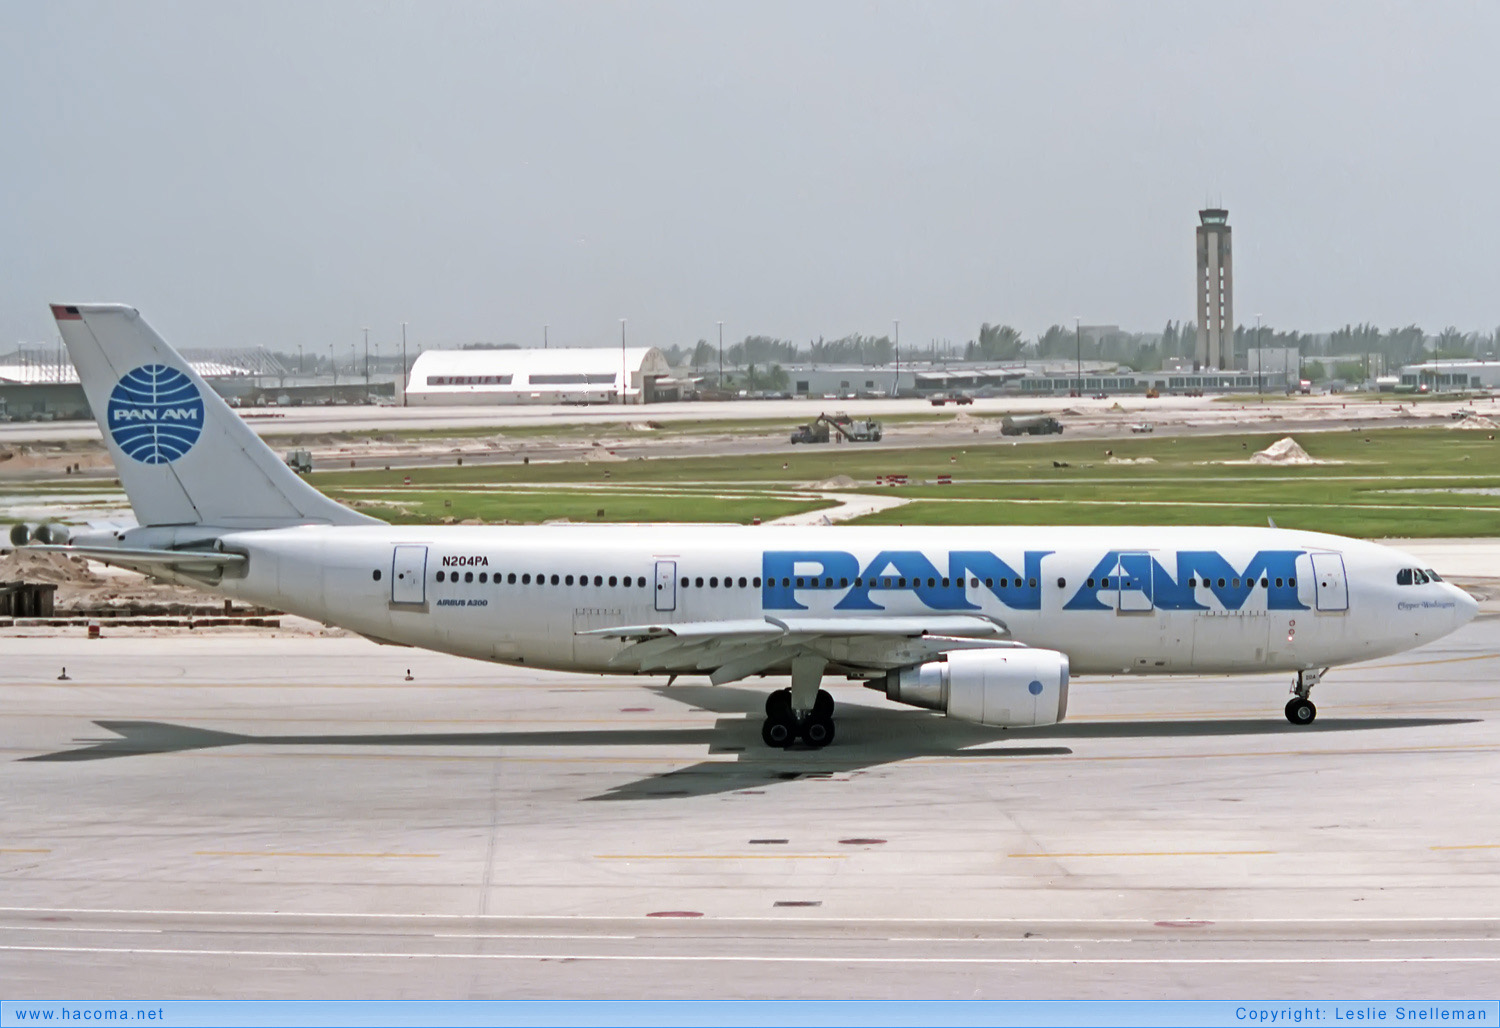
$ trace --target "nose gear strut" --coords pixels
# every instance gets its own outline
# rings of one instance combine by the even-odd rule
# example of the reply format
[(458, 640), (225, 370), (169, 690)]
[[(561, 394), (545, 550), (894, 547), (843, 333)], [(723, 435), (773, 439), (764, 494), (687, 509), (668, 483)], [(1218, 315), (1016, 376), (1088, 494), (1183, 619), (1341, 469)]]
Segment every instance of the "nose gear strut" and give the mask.
[(1285, 706), (1285, 716), (1292, 725), (1304, 726), (1312, 723), (1316, 717), (1316, 708), (1309, 698), (1310, 693), (1329, 668), (1299, 670), (1291, 688), (1293, 697)]

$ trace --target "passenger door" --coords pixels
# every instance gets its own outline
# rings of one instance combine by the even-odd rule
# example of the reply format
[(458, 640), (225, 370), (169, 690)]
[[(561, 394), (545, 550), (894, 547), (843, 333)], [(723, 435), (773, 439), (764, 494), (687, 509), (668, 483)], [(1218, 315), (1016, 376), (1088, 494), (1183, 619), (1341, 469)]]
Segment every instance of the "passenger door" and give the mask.
[(1154, 610), (1152, 591), (1152, 562), (1149, 554), (1144, 552), (1127, 552), (1120, 554), (1114, 576), (1116, 580), (1116, 611), (1122, 614), (1148, 613)]
[(1348, 608), (1348, 594), (1345, 567), (1340, 553), (1312, 553), (1311, 558), (1314, 573), (1316, 608), (1320, 613), (1346, 612)]
[(655, 611), (668, 612), (676, 610), (676, 569), (677, 565), (676, 561), (658, 560), (655, 565)]
[(425, 572), (429, 548), (425, 545), (396, 545), (393, 550), (391, 577), (391, 604), (402, 606), (425, 606)]

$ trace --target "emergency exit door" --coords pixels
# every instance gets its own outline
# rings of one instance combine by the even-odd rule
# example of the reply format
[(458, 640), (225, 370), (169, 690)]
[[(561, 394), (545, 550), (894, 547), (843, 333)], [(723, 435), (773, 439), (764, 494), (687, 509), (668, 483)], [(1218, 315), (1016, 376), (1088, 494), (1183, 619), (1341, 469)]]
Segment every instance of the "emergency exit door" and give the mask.
[(391, 603), (396, 605), (417, 606), (425, 605), (425, 574), (428, 552), (428, 547), (424, 545), (398, 545), (394, 547), (391, 574)]
[(657, 561), (655, 565), (655, 611), (675, 611), (676, 601), (676, 561)]

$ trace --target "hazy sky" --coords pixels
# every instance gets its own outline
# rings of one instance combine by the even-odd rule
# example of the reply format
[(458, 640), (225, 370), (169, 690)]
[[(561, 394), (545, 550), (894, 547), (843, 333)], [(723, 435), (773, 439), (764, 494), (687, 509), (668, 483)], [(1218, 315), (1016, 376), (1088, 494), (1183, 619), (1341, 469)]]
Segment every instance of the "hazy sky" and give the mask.
[(617, 342), (623, 316), (631, 343), (664, 345), (754, 332), (798, 339), (889, 331), (899, 317), (903, 345), (973, 338), (981, 321), (1013, 323), (1028, 335), (1074, 317), (1146, 331), (1193, 315), (1193, 227), (1205, 200), (1223, 201), (1235, 230), (1237, 315), (1316, 332), (1354, 320), (1491, 330), (1500, 322), (1500, 5), (1485, 3), (639, 3), (92, 3), (0, 1), (0, 344), (53, 339), (47, 301), (118, 300), (135, 304), (178, 345), (350, 346), (365, 325), (387, 347), (408, 320), (412, 339), (436, 346), (476, 340), (539, 343), (546, 322), (555, 346)]

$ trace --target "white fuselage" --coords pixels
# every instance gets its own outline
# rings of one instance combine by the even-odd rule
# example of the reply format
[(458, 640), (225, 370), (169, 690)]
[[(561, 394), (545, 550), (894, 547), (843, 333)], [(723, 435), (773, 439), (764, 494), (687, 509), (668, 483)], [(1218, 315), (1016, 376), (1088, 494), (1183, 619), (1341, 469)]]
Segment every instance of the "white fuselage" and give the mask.
[[(1065, 652), (1075, 673), (1241, 673), (1326, 667), (1398, 653), (1447, 634), (1473, 616), (1474, 600), (1447, 583), (1398, 584), (1398, 573), (1418, 562), (1388, 547), (1325, 534), (1280, 529), (1109, 527), (763, 527), (671, 525), (496, 527), (401, 527), (376, 525), (277, 529), (221, 535), (224, 549), (248, 555), (241, 573), (213, 586), (225, 595), (280, 608), (380, 640), (488, 660), (557, 669), (621, 673), (641, 670), (618, 662), (626, 642), (584, 633), (619, 626), (738, 621), (789, 616), (830, 618), (970, 613), (994, 620), (1017, 643)], [(844, 671), (880, 671), (853, 659)], [(653, 670), (695, 672), (688, 666)]]

